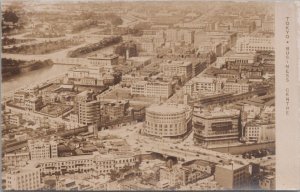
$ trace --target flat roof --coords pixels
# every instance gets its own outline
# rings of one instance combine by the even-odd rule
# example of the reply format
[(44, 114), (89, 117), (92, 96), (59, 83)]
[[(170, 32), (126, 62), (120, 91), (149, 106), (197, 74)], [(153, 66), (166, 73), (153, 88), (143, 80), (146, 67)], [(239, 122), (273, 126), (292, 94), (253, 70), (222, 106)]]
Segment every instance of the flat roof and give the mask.
[(157, 113), (184, 113), (185, 111), (185, 106), (183, 105), (174, 105), (164, 104), (160, 105), (156, 104), (154, 104), (152, 105), (145, 110), (147, 111)]
[(247, 165), (235, 163), (236, 162), (232, 162), (228, 163), (220, 164), (216, 165), (216, 167), (219, 167), (231, 170), (236, 170), (244, 167), (247, 166)]

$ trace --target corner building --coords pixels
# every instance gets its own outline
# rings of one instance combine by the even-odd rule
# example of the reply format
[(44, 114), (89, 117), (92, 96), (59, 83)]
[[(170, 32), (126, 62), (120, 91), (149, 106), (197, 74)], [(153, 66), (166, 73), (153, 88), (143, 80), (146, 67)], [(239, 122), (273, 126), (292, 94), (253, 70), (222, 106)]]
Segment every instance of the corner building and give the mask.
[(145, 123), (144, 134), (164, 138), (179, 138), (183, 136), (190, 130), (192, 126), (191, 117), (191, 110), (188, 106), (182, 105), (169, 105), (166, 104), (162, 105), (153, 105), (146, 109), (146, 119)]
[(231, 110), (225, 110), (214, 110), (213, 111), (205, 110), (195, 111), (194, 109), (193, 118), (194, 138), (195, 142), (203, 145), (220, 144), (227, 144), (237, 142), (239, 138), (238, 122), (239, 120), (239, 111), (231, 109)]

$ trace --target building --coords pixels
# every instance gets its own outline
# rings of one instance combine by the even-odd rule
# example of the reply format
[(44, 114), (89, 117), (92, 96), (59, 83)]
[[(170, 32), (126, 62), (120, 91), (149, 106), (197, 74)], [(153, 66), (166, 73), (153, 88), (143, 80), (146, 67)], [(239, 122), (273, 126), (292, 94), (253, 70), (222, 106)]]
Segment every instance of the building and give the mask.
[(275, 180), (275, 176), (271, 175), (266, 175), (268, 176), (265, 176), (259, 180), (259, 183), (260, 189), (265, 190), (275, 190), (276, 181)]
[(164, 166), (160, 167), (159, 174), (160, 172), (160, 184), (162, 184), (169, 187), (184, 186), (189, 184), (194, 183), (200, 180), (208, 177), (212, 175), (212, 165), (208, 162), (201, 161), (199, 164), (200, 160), (196, 160), (198, 161), (194, 162), (190, 165), (188, 165), (178, 164), (171, 167), (166, 167)]
[(161, 67), (164, 74), (164, 75), (173, 77), (176, 76), (184, 76), (184, 79), (185, 81), (190, 79), (192, 76), (193, 71), (193, 67), (191, 62), (177, 61), (170, 61), (169, 59), (169, 61), (161, 63)]
[(67, 191), (72, 190), (78, 190), (79, 187), (78, 186), (76, 183), (76, 181), (71, 179), (63, 179), (59, 180), (56, 184), (56, 188), (54, 189), (59, 190), (63, 190)]
[(185, 85), (184, 88), (185, 93), (190, 95), (191, 96), (195, 94), (209, 95), (217, 93), (222, 91), (224, 82), (226, 81), (226, 78), (205, 77), (197, 77), (195, 78), (194, 78)]
[(11, 170), (7, 173), (6, 178), (6, 190), (40, 190), (41, 188), (41, 183), (40, 172), (39, 168), (29, 167), (25, 168), (23, 168)]
[(89, 60), (91, 65), (104, 67), (106, 66), (110, 66), (117, 65), (118, 63), (118, 55), (112, 54), (104, 54), (100, 55), (97, 55), (93, 57), (89, 57), (88, 60)]
[(273, 21), (263, 21), (262, 24), (262, 30), (263, 32), (274, 33), (275, 29), (275, 22)]
[(139, 81), (131, 85), (131, 94), (134, 95), (138, 95), (154, 97), (169, 98), (173, 93), (172, 86), (171, 82), (152, 81)]
[(43, 103), (42, 98), (41, 96), (35, 96), (27, 98), (25, 100), (25, 106), (24, 106), (26, 110), (33, 111), (38, 111), (43, 107)]
[(244, 189), (248, 187), (250, 178), (249, 163), (248, 165), (244, 165), (233, 162), (227, 162), (222, 164), (216, 165), (215, 172), (215, 179), (223, 188), (228, 189)]
[(53, 141), (37, 140), (39, 141), (29, 140), (28, 141), (28, 145), (30, 154), (30, 158), (31, 160), (38, 159), (40, 160), (41, 159), (53, 158), (58, 157), (57, 142)]
[(110, 121), (111, 120), (115, 120), (123, 117), (126, 116), (126, 113), (129, 107), (129, 101), (127, 100), (124, 100), (120, 101), (116, 101), (105, 103), (104, 104), (104, 113), (103, 115), (108, 117)]
[(263, 122), (273, 124), (275, 123), (275, 107), (273, 106), (268, 106), (264, 108), (261, 114), (261, 116), (260, 116)]
[(85, 100), (87, 101), (82, 101), (78, 103), (78, 118), (79, 124), (84, 125), (89, 125), (94, 124), (101, 121), (101, 108), (100, 101), (94, 100)]
[(110, 75), (113, 70), (111, 69), (113, 68), (108, 68), (97, 66), (89, 66), (87, 67), (79, 67), (74, 69), (68, 73), (68, 78), (73, 81), (75, 85), (79, 85), (98, 86), (102, 86), (108, 84), (113, 84), (114, 80), (114, 76)]
[(89, 173), (95, 176), (104, 175), (110, 174), (112, 170), (118, 171), (126, 166), (133, 167), (136, 165), (136, 160), (134, 156), (130, 155), (112, 155), (110, 154), (106, 155), (102, 155), (94, 154), (92, 155), (84, 155), (65, 157), (61, 157), (46, 159), (43, 161), (32, 161), (31, 163), (35, 164), (35, 165), (40, 167), (41, 173), (48, 175), (58, 174), (75, 173)]
[(273, 38), (261, 37), (252, 37), (248, 36), (246, 37), (242, 37), (237, 40), (236, 51), (236, 52), (241, 53), (246, 53), (260, 51), (274, 51), (274, 40)]
[(219, 68), (225, 64), (227, 62), (235, 62), (243, 64), (247, 64), (254, 63), (255, 59), (255, 54), (253, 53), (236, 53), (232, 54), (229, 54), (225, 56), (219, 57), (217, 58), (216, 65)]
[(221, 89), (225, 92), (223, 93), (231, 93), (240, 94), (245, 93), (251, 91), (251, 87), (249, 83), (245, 81), (227, 81), (223, 83), (223, 89)]
[(29, 95), (29, 93), (24, 91), (18, 91), (14, 93), (13, 98), (14, 103), (16, 103), (20, 105), (22, 107), (24, 106), (25, 100)]
[(10, 114), (8, 117), (8, 121), (10, 125), (19, 126), (21, 125), (22, 121), (22, 114)]
[(223, 55), (222, 47), (222, 43), (213, 42), (209, 41), (205, 41), (201, 43), (198, 48), (197, 53), (198, 54), (206, 54), (210, 52), (211, 52), (215, 53), (218, 57)]
[(245, 125), (245, 139), (246, 137), (247, 141), (260, 142), (264, 142), (275, 141), (275, 124), (273, 123), (267, 123), (255, 122), (251, 122)]
[(3, 161), (4, 159), (4, 163), (5, 165), (18, 166), (22, 166), (26, 165), (26, 162), (30, 160), (30, 156), (29, 152), (17, 152), (13, 153), (6, 153), (4, 156)]
[(176, 138), (184, 136), (191, 128), (191, 110), (187, 106), (181, 105), (156, 105), (156, 104), (146, 108), (146, 115), (145, 126), (143, 132), (144, 134), (153, 136), (158, 137)]
[(223, 144), (225, 145), (231, 143), (237, 142), (239, 138), (239, 131), (238, 127), (239, 117), (239, 111), (234, 109), (220, 109), (216, 108), (212, 110), (203, 110), (195, 108), (193, 115), (194, 137), (195, 142), (201, 144), (205, 146), (213, 144)]

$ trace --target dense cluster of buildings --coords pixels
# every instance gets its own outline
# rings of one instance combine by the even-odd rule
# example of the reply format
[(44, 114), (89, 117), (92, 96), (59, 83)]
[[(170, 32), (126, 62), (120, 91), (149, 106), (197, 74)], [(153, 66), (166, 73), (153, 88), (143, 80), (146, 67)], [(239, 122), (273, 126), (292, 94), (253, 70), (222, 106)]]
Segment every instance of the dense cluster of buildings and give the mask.
[[(112, 4), (93, 7), (87, 4), (81, 7), (75, 7), (62, 5), (58, 8), (53, 5), (52, 9), (69, 14), (70, 18), (87, 17), (86, 26), (80, 18), (77, 27), (88, 28), (95, 23), (95, 14), (86, 14), (86, 7), (91, 12), (101, 10), (104, 22), (96, 22), (101, 31), (81, 33), (81, 39), (88, 41), (99, 39), (99, 35), (107, 32), (124, 34), (114, 46), (97, 48), (93, 44), (78, 49), (82, 58), (74, 58), (77, 66), (71, 69), (65, 74), (46, 82), (16, 90), (3, 104), (2, 118), (3, 166), (3, 183), (6, 190), (98, 190), (103, 189), (112, 190), (189, 189), (193, 190), (206, 189), (248, 189), (254, 186), (263, 189), (275, 189), (275, 171), (274, 153), (275, 131), (275, 105), (274, 85), (275, 81), (274, 12), (263, 5), (249, 4), (245, 3), (245, 7), (233, 3), (221, 5), (194, 2), (196, 7), (188, 6), (188, 12), (179, 10), (186, 4), (175, 6), (167, 4), (167, 9), (158, 9), (153, 5), (128, 7), (125, 3), (121, 8)], [(62, 18), (57, 22), (67, 26), (69, 22)], [(124, 21), (117, 25), (113, 24), (114, 19)], [(64, 63), (64, 59), (56, 61)], [(118, 13), (119, 17), (110, 12)]]

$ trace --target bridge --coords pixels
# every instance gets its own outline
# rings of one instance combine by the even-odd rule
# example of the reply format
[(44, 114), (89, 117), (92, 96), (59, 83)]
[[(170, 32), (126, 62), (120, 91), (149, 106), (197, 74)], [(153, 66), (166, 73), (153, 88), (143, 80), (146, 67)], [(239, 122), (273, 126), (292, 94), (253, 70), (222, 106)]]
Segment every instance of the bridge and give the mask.
[(232, 155), (206, 149), (200, 148), (196, 151), (188, 148), (181, 148), (174, 147), (176, 148), (170, 147), (160, 146), (159, 144), (155, 146), (153, 144), (150, 146), (147, 145), (143, 147), (146, 153), (155, 153), (160, 154), (166, 159), (170, 158), (172, 159), (176, 158), (176, 160), (188, 162), (189, 161), (197, 160), (198, 159), (214, 163), (220, 163), (220, 161), (222, 161), (233, 160), (242, 164), (247, 164), (252, 162), (251, 160), (247, 159), (243, 159), (239, 157), (236, 157)]

